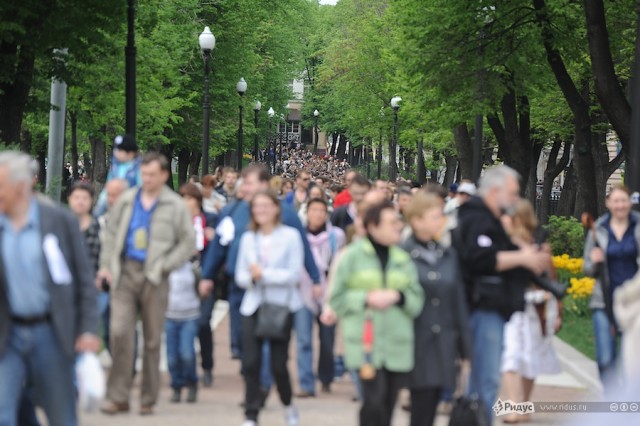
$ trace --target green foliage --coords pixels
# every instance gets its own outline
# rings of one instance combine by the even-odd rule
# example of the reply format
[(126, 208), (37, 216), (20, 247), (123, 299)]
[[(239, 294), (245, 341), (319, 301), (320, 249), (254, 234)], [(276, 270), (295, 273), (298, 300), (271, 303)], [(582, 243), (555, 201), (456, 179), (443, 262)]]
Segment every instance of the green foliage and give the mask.
[(568, 254), (570, 257), (577, 258), (582, 257), (584, 248), (584, 232), (581, 224), (576, 218), (572, 217), (567, 218), (558, 216), (550, 216), (548, 225), (545, 226), (549, 233), (549, 241), (554, 255)]

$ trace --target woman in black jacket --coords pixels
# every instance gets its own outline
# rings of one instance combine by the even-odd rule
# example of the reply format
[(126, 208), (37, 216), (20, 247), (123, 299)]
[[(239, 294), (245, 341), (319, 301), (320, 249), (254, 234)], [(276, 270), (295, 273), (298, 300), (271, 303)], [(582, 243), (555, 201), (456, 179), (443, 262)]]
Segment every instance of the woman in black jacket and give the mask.
[(443, 388), (454, 389), (456, 382), (456, 361), (461, 359), (466, 369), (469, 365), (468, 360), (471, 354), (471, 343), (463, 281), (457, 255), (453, 249), (444, 247), (438, 243), (439, 234), (444, 227), (443, 201), (435, 195), (420, 191), (414, 195), (405, 213), (412, 230), (411, 236), (401, 245), (411, 256), (418, 270), (420, 283), (425, 292), (425, 303), (422, 313), (415, 319), (415, 367), (411, 377), (411, 426), (424, 426), (433, 424)]

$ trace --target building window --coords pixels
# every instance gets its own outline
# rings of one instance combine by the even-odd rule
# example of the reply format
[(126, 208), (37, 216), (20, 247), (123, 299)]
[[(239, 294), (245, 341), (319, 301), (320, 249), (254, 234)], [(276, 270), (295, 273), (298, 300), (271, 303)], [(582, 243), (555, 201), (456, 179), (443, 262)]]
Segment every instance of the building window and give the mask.
[(292, 126), (292, 132), (294, 133), (298, 133), (300, 132), (299, 123), (293, 123)]

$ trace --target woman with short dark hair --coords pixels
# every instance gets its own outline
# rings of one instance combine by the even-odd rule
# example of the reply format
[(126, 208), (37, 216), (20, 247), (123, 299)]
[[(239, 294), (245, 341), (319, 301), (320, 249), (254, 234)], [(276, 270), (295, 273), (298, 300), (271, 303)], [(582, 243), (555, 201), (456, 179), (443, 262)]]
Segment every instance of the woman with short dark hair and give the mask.
[(400, 241), (402, 223), (392, 203), (386, 200), (368, 208), (363, 215), (363, 224), (368, 236), (353, 243), (347, 247), (338, 262), (329, 303), (340, 319), (345, 348), (345, 363), (348, 369), (359, 370), (362, 381), (363, 403), (360, 412), (360, 426), (389, 426), (399, 390), (407, 385), (409, 372), (414, 368), (414, 332), (413, 319), (421, 312), (425, 295), (419, 284), (416, 269), (409, 255), (395, 245)]

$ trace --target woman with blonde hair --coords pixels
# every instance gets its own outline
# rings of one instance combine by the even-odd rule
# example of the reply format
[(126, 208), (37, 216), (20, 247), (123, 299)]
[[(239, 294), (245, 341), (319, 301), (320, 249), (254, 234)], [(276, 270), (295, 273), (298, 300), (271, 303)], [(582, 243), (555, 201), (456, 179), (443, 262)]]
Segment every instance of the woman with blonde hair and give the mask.
[(270, 180), (269, 184), (272, 191), (277, 194), (280, 199), (282, 196), (282, 189), (284, 181), (284, 179), (280, 176), (272, 176)]
[[(540, 374), (557, 374), (562, 371), (552, 345), (552, 337), (561, 327), (561, 303), (550, 293), (530, 283), (524, 295), (525, 305), (524, 310), (513, 313), (504, 330), (504, 348), (502, 356), (502, 372), (506, 398), (515, 402), (530, 401), (535, 379)], [(511, 215), (502, 217), (503, 224), (514, 244), (521, 247), (542, 242), (540, 237), (536, 238), (540, 230), (533, 206), (528, 200), (520, 200)], [(504, 423), (515, 423), (528, 420), (528, 415), (522, 416), (513, 414), (505, 417)], [(552, 264), (547, 272), (552, 273)]]
[(463, 279), (457, 254), (454, 249), (441, 245), (439, 238), (445, 226), (444, 201), (437, 195), (422, 190), (415, 193), (405, 210), (405, 218), (411, 229), (411, 235), (400, 247), (409, 253), (418, 271), (419, 282), (425, 294), (425, 304), (420, 314), (414, 321), (415, 343), (415, 366), (412, 373), (409, 387), (411, 391), (411, 426), (429, 426), (434, 423), (437, 407), (444, 389), (455, 389), (456, 379), (456, 362), (460, 361), (467, 371), (471, 354), (471, 340)]

